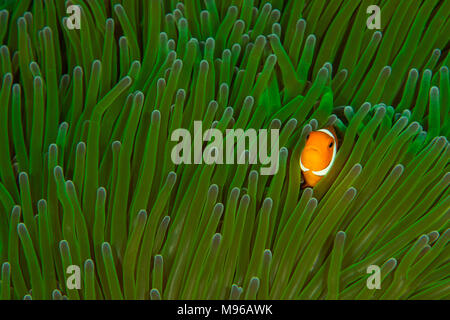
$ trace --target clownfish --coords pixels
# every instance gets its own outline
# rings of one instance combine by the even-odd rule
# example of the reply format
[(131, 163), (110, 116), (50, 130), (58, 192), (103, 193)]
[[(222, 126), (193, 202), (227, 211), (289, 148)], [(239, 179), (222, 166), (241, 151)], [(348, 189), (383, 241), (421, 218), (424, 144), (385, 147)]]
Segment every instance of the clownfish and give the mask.
[(311, 132), (307, 138), (305, 146), (300, 157), (300, 166), (306, 183), (305, 186), (314, 187), (330, 170), (335, 160), (338, 146), (338, 141), (335, 130), (331, 127), (320, 129), (320, 130)]

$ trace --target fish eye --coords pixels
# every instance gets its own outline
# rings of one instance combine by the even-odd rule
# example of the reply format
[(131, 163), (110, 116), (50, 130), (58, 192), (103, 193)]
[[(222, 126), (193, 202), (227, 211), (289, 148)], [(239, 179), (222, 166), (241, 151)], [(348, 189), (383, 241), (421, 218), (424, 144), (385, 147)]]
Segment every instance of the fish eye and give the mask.
[(332, 141), (329, 145), (329, 148), (332, 148), (333, 147), (333, 143)]

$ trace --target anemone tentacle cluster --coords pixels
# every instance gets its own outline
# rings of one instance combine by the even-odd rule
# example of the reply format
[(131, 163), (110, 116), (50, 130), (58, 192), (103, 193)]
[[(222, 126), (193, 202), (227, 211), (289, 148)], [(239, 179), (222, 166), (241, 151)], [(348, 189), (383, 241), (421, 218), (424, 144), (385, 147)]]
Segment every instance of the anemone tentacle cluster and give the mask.
[[(449, 299), (449, 135), (450, 131), (449, 26), (450, 0), (342, 0), (147, 0), (62, 1), (40, 0), (0, 1), (0, 299), (437, 299)], [(177, 128), (189, 128), (198, 120), (206, 127), (224, 131), (231, 128), (280, 129), (279, 172), (273, 176), (259, 175), (261, 164), (207, 165), (173, 164), (171, 133)], [(332, 168), (314, 188), (303, 188), (299, 158), (309, 132), (332, 126), (336, 129), (340, 145)], [(381, 30), (371, 30), (366, 24), (370, 4), (381, 7)], [(367, 286), (370, 266), (381, 267), (381, 288), (373, 291)], [(68, 5), (80, 8), (80, 29), (68, 28)], [(81, 289), (70, 288), (70, 266), (80, 267)]]

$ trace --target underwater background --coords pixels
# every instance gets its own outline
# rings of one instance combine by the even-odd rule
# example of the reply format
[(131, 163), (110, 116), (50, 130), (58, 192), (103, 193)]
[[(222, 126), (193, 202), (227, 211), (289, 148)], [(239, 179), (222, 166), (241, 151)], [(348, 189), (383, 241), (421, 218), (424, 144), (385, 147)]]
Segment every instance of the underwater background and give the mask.
[[(450, 103), (449, 61), (450, 1), (436, 0), (218, 0), (101, 0), (25, 0), (0, 2), (0, 299), (424, 299), (450, 299), (449, 163)], [(214, 127), (224, 132), (228, 128), (280, 129), (280, 169), (275, 176), (259, 175), (260, 164), (232, 165), (175, 165), (171, 160), (171, 133), (178, 128), (191, 128), (194, 120), (202, 120), (204, 128)], [(313, 188), (303, 188), (299, 158), (309, 132), (328, 126), (336, 128), (340, 146), (332, 170)], [(381, 9), (381, 30), (368, 29), (368, 6), (377, 4)], [(69, 30), (67, 5), (78, 5), (81, 10), (80, 30)], [(381, 267), (381, 289), (368, 289), (369, 266)], [(81, 267), (81, 289), (68, 289), (70, 265)]]

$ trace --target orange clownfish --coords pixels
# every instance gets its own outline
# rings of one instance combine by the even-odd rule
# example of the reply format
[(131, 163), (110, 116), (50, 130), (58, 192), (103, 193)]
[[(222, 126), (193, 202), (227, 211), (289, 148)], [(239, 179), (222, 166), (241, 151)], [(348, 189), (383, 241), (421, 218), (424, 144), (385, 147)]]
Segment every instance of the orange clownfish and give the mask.
[(330, 127), (311, 132), (307, 138), (305, 146), (301, 154), (300, 161), (300, 166), (303, 173), (306, 184), (304, 185), (307, 186), (314, 187), (329, 171), (333, 165), (336, 156), (338, 145), (338, 140), (335, 131), (331, 126)]

